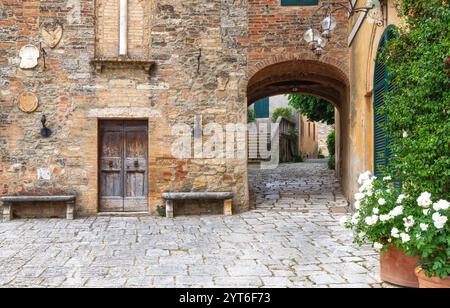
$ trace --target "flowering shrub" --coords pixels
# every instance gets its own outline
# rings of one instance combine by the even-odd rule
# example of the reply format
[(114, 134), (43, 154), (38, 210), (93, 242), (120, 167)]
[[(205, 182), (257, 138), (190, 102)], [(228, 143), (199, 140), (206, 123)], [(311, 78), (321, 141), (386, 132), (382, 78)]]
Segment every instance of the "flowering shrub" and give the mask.
[(427, 192), (420, 194), (417, 198), (403, 194), (400, 188), (396, 186), (391, 176), (380, 178), (371, 176), (369, 171), (360, 176), (358, 181), (361, 186), (355, 197), (355, 206), (356, 212), (350, 217), (345, 217), (342, 222), (346, 227), (354, 231), (355, 243), (360, 245), (370, 243), (378, 251), (386, 250), (393, 245), (413, 256), (419, 256), (419, 262), (428, 276), (439, 276), (444, 278), (450, 275), (450, 227), (448, 223), (449, 217), (449, 203), (445, 200), (433, 200), (432, 195)]

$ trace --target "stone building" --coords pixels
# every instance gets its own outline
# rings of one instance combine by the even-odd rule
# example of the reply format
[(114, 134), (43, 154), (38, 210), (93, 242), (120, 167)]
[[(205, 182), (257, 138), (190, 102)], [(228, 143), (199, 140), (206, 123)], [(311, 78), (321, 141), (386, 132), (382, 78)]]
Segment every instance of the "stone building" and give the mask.
[[(296, 142), (296, 155), (301, 155), (304, 159), (313, 158), (318, 158), (319, 146), (320, 139), (319, 138), (319, 133), (322, 132), (322, 144), (326, 139), (326, 135), (324, 140), (323, 135), (329, 130), (326, 126), (316, 122), (312, 122), (307, 119), (307, 117), (303, 116), (297, 111), (291, 108), (289, 105), (288, 97), (285, 95), (278, 95), (259, 100), (248, 108), (255, 110), (255, 106), (257, 104), (255, 114), (257, 123), (262, 123), (265, 125), (271, 125), (273, 120), (272, 118), (274, 111), (278, 108), (290, 108), (292, 111), (292, 119), (287, 119), (294, 124), (298, 137)], [(249, 147), (256, 145), (249, 142)]]
[[(247, 123), (247, 106), (261, 98), (279, 94), (298, 93), (317, 95), (332, 102), (337, 109), (338, 172), (345, 194), (349, 197), (355, 191), (357, 174), (373, 167), (372, 138), (372, 79), (375, 54), (384, 26), (396, 21), (392, 9), (386, 11), (383, 28), (364, 22), (358, 25), (357, 15), (349, 20), (345, 11), (341, 10), (335, 16), (338, 24), (333, 37), (320, 58), (313, 54), (302, 37), (309, 26), (316, 6), (291, 5), (285, 6), (278, 0), (71, 0), (36, 1), (3, 0), (0, 4), (0, 195), (74, 193), (77, 197), (76, 211), (80, 215), (91, 215), (104, 211), (156, 212), (163, 203), (161, 193), (168, 191), (230, 191), (234, 193), (234, 212), (245, 211), (249, 206), (246, 159), (238, 157), (224, 159), (199, 157), (181, 159), (174, 157), (171, 149), (178, 136), (172, 130), (177, 123), (195, 125)], [(52, 131), (49, 137), (41, 136), (41, 116), (46, 115), (46, 126)], [(361, 28), (350, 46), (348, 41), (355, 24)]]

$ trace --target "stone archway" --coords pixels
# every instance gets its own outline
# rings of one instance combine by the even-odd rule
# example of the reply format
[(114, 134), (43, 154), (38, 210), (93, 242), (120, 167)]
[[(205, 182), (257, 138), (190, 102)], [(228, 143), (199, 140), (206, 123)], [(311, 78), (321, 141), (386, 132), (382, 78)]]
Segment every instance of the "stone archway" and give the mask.
[(247, 104), (250, 105), (257, 100), (261, 98), (273, 95), (293, 93), (300, 93), (318, 96), (327, 100), (338, 108), (346, 98), (349, 85), (349, 81), (345, 64), (335, 59), (324, 57), (319, 60), (313, 56), (307, 55), (302, 55), (301, 57), (289, 56), (275, 56), (257, 64), (250, 70), (250, 76), (247, 89)]
[[(295, 93), (313, 95), (324, 99), (333, 104), (336, 109), (336, 173), (339, 178), (342, 178), (343, 186), (345, 186), (347, 176), (346, 175), (349, 171), (348, 159), (342, 159), (347, 155), (347, 151), (349, 140), (348, 136), (351, 124), (348, 121), (350, 113), (348, 101), (349, 101), (349, 87), (348, 68), (346, 63), (335, 58), (324, 56), (319, 59), (311, 53), (303, 53), (299, 55), (278, 55), (271, 57), (252, 66), (249, 72), (250, 76), (247, 86), (247, 105), (249, 106), (258, 100), (262, 98), (283, 94), (291, 94)], [(347, 187), (343, 187), (345, 191)]]

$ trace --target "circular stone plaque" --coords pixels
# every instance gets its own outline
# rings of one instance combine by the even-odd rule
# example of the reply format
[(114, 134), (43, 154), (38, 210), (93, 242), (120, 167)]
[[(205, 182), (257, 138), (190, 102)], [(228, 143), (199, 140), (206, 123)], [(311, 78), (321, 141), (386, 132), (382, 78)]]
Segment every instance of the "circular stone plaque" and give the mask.
[(35, 112), (39, 105), (37, 96), (33, 93), (29, 92), (25, 92), (20, 95), (17, 103), (20, 110), (26, 113), (30, 113)]

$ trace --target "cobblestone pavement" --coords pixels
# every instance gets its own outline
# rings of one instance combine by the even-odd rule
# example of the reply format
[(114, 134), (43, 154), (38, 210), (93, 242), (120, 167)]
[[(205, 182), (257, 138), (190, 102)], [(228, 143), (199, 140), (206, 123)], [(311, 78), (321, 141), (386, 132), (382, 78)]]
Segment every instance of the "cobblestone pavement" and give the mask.
[(230, 217), (213, 216), (165, 218), (153, 217), (91, 217), (72, 221), (48, 219), (18, 220), (0, 224), (0, 286), (9, 287), (255, 287), (381, 287), (378, 272), (378, 255), (369, 248), (360, 249), (352, 246), (350, 233), (339, 226), (338, 220), (347, 203), (340, 192), (338, 183), (325, 164), (314, 162), (284, 165), (275, 170), (261, 171), (251, 166), (250, 177), (254, 187), (256, 208), (252, 211)]

